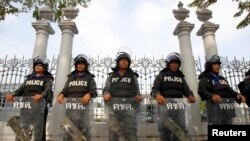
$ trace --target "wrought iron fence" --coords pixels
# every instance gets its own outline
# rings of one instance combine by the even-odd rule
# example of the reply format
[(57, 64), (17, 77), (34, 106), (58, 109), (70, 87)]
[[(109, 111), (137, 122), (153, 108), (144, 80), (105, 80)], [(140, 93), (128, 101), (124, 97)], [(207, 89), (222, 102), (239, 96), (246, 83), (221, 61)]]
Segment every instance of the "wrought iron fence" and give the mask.
[[(20, 85), (24, 80), (26, 75), (30, 73), (30, 65), (31, 59), (23, 57), (21, 58), (14, 57), (10, 57), (6, 55), (4, 58), (0, 58), (0, 89), (1, 99), (0, 103), (2, 106), (4, 99), (4, 93), (9, 92), (15, 91)], [(131, 65), (132, 69), (138, 73), (139, 75), (138, 81), (140, 86), (140, 90), (143, 95), (147, 97), (150, 92), (155, 77), (159, 72), (159, 71), (165, 67), (165, 63), (163, 58), (150, 58), (144, 57), (142, 58), (133, 58)], [(240, 59), (236, 58), (236, 56), (233, 60), (229, 60), (226, 56), (222, 64), (222, 72), (223, 76), (227, 79), (234, 90), (238, 90), (237, 85), (240, 81), (242, 81), (244, 77), (244, 73), (250, 68), (250, 60), (245, 60), (244, 58)], [(90, 71), (96, 76), (95, 78), (99, 92), (103, 89), (106, 79), (108, 75), (111, 71), (111, 67), (115, 66), (115, 59), (110, 57), (106, 57), (100, 58), (102, 57), (92, 58), (90, 56)], [(57, 61), (57, 57), (53, 56), (50, 60), (49, 65), (49, 70), (55, 77), (56, 71)], [(195, 60), (197, 76), (203, 71), (204, 61), (203, 63), (199, 57)], [(73, 64), (72, 67), (73, 70)]]

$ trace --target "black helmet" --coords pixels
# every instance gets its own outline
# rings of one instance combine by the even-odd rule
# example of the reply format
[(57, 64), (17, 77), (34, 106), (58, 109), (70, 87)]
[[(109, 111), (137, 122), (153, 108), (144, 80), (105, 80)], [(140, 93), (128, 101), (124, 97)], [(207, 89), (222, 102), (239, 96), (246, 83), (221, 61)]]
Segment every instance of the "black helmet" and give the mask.
[(33, 69), (34, 69), (36, 65), (41, 64), (43, 67), (44, 65), (45, 70), (48, 71), (48, 60), (44, 58), (37, 56), (39, 57), (35, 57), (33, 60)]
[(117, 64), (121, 59), (127, 59), (129, 62), (130, 64), (131, 60), (130, 55), (128, 53), (124, 52), (119, 52), (116, 57)]
[(210, 70), (212, 65), (212, 64), (216, 64), (217, 63), (221, 65), (221, 61), (220, 56), (216, 55), (214, 55), (207, 61), (206, 62), (204, 68), (205, 66), (205, 70)]
[(181, 61), (182, 59), (179, 53), (175, 52), (174, 52), (170, 54), (166, 57), (165, 61), (167, 65), (168, 68), (169, 63), (174, 62), (174, 61), (179, 63), (181, 66)]
[(120, 60), (123, 59), (127, 59), (129, 64), (128, 64), (130, 68), (131, 60), (131, 55), (132, 53), (130, 48), (126, 46), (121, 46), (118, 50), (117, 52), (115, 62), (116, 60), (116, 67), (118, 67), (119, 63)]
[(75, 67), (78, 63), (82, 62), (80, 63), (85, 63), (88, 67), (89, 63), (89, 58), (84, 54), (81, 54), (77, 55), (74, 59), (74, 63)]

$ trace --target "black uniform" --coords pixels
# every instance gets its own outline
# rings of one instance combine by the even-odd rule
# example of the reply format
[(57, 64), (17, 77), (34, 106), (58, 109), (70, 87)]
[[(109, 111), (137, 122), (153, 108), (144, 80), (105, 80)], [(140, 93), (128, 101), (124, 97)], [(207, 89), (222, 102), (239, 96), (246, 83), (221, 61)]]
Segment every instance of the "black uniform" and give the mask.
[[(81, 98), (86, 94), (88, 93), (91, 94), (92, 99), (93, 98), (97, 96), (96, 88), (96, 84), (94, 79), (94, 75), (88, 72), (82, 73), (82, 75), (77, 75), (79, 74), (75, 71), (72, 72), (72, 73), (68, 75), (68, 79), (61, 93), (66, 97), (73, 98)], [(81, 109), (79, 113), (79, 110), (66, 110), (66, 115), (78, 128), (87, 139), (87, 141), (90, 141), (91, 139), (90, 128), (89, 120), (90, 112), (90, 107), (88, 106), (87, 105), (86, 109), (82, 110)], [(64, 140), (71, 140), (71, 137), (67, 135), (65, 135)], [(80, 116), (81, 118), (78, 117)]]
[(246, 103), (248, 106), (249, 108), (250, 106), (250, 68), (249, 71), (244, 75), (246, 76), (245, 79), (238, 84), (238, 87), (242, 95), (244, 95), (246, 99)]
[(165, 98), (183, 98), (183, 96), (186, 96), (193, 95), (192, 91), (190, 90), (188, 85), (187, 84), (183, 74), (181, 71), (173, 72), (167, 70), (169, 69), (163, 69), (156, 77), (154, 81), (153, 87), (152, 89), (151, 96), (155, 97), (155, 94), (160, 93)]
[[(161, 71), (156, 77), (152, 88), (151, 96), (154, 97), (158, 94), (161, 94), (164, 98), (168, 98), (166, 100), (166, 105), (170, 104), (173, 105), (177, 103), (178, 102), (174, 99), (182, 98), (185, 96), (187, 97), (191, 95), (193, 96), (193, 94), (186, 82), (184, 78), (184, 77), (183, 73), (179, 70), (176, 72), (169, 71), (167, 68)], [(180, 140), (163, 124), (166, 120), (166, 118), (170, 118), (181, 128), (186, 132), (185, 127), (185, 113), (184, 109), (167, 109), (166, 106), (160, 106), (159, 111), (160, 109), (160, 121), (158, 127), (160, 134), (161, 141), (163, 141)]]
[[(35, 74), (28, 75), (26, 78), (25, 82), (14, 92), (14, 96), (32, 97), (33, 96), (36, 94), (40, 94), (44, 97), (42, 98), (47, 101), (49, 97), (52, 97), (53, 93), (52, 89), (53, 81), (53, 77), (50, 73), (46, 72), (45, 75), (40, 76), (36, 76)], [(26, 132), (29, 132), (29, 130), (35, 130), (33, 131), (34, 133), (35, 141), (41, 141), (41, 140), (45, 141), (46, 137), (46, 130), (45, 132), (46, 126), (46, 122), (48, 111), (46, 102), (45, 104), (41, 104), (45, 107), (38, 107), (40, 108), (44, 110), (45, 111), (41, 111), (41, 113), (43, 116), (41, 120), (44, 123), (39, 122), (39, 120), (36, 119), (40, 117), (41, 116), (37, 116), (35, 121), (29, 118), (31, 118), (30, 113), (27, 113), (27, 111), (21, 109), (20, 113), (21, 115), (21, 119), (23, 119), (23, 127)], [(36, 129), (30, 129), (29, 125), (32, 124), (33, 124), (35, 128)], [(35, 123), (30, 123), (33, 122)]]
[(52, 88), (53, 82), (53, 76), (49, 73), (38, 77), (34, 74), (28, 75), (27, 74), (25, 82), (14, 92), (14, 96), (26, 96), (30, 97), (35, 95), (36, 94), (41, 94), (45, 100), (46, 99), (49, 97), (52, 97), (49, 95), (53, 94)]
[[(225, 78), (219, 75), (216, 75), (208, 71), (204, 71), (198, 78), (199, 78), (199, 85), (198, 92), (201, 97), (202, 100), (206, 100), (206, 104), (208, 119), (209, 124), (232, 124), (232, 118), (236, 116), (234, 108), (225, 109), (224, 110), (223, 105), (230, 105), (234, 104), (234, 98), (236, 98), (238, 94), (238, 93), (231, 88)], [(218, 94), (222, 99), (223, 100), (219, 103), (214, 103), (212, 100), (212, 96), (214, 94)]]
[[(111, 100), (107, 101), (106, 104), (106, 109), (108, 109), (109, 118), (108, 120), (109, 128), (110, 126), (109, 139), (111, 141), (117, 141), (119, 140), (119, 136), (121, 136), (125, 138), (130, 141), (137, 141), (137, 126), (136, 115), (139, 104), (135, 101), (134, 97), (138, 95), (140, 95), (138, 82), (137, 80), (137, 76), (139, 75), (135, 74), (132, 70), (129, 69), (122, 77), (118, 72), (118, 69), (114, 69), (114, 72), (111, 73), (107, 79), (106, 82), (104, 90), (104, 94), (107, 93), (111, 94)], [(116, 110), (112, 107), (114, 106), (114, 108), (116, 104), (121, 104), (125, 101), (127, 105), (131, 107), (131, 108), (135, 110), (128, 109), (130, 110)]]

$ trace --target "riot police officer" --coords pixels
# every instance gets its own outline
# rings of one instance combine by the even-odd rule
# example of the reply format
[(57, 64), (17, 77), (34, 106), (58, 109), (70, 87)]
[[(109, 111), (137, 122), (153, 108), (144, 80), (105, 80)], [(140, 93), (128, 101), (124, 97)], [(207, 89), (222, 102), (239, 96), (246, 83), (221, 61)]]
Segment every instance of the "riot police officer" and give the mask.
[(246, 103), (249, 108), (250, 106), (250, 70), (249, 68), (248, 72), (245, 73), (245, 79), (238, 84), (238, 87), (242, 95), (244, 95), (246, 99)]
[[(32, 97), (34, 101), (38, 102), (42, 100), (43, 99), (50, 101), (52, 100), (48, 99), (49, 98), (54, 97), (52, 96), (53, 92), (52, 90), (53, 80), (54, 80), (52, 75), (48, 71), (48, 63), (47, 59), (41, 57), (37, 57), (33, 59), (33, 70), (32, 74), (26, 75), (26, 79), (22, 85), (13, 93), (8, 94), (6, 97), (7, 101), (13, 101), (14, 97), (15, 96)], [(36, 125), (37, 124), (42, 124), (40, 123), (34, 123), (36, 128), (40, 128), (38, 129), (34, 129), (39, 132), (34, 132), (35, 140), (38, 141), (45, 141), (46, 139), (46, 133), (45, 131), (46, 127), (46, 123), (47, 113), (48, 113), (46, 104), (44, 104), (45, 106), (44, 117), (42, 117), (44, 122), (42, 125)], [(21, 115), (23, 119), (27, 116), (31, 116), (21, 110)], [(41, 138), (41, 133), (37, 133), (42, 131), (42, 136)], [(43, 109), (43, 107), (40, 108)], [(18, 140), (17, 137), (16, 140)]]
[[(186, 82), (183, 74), (179, 68), (180, 68), (181, 62), (181, 57), (179, 53), (174, 52), (170, 54), (169, 54), (165, 60), (166, 64), (166, 68), (160, 71), (160, 73), (156, 76), (152, 89), (151, 96), (154, 97), (160, 106), (166, 104), (166, 102), (171, 102), (170, 99), (176, 99), (180, 98), (187, 97), (190, 103), (194, 103), (195, 99), (192, 92)], [(166, 115), (167, 116), (169, 117), (175, 122), (176, 126), (181, 127), (179, 128), (185, 129), (185, 114), (183, 110), (176, 110), (168, 109), (164, 110), (158, 109), (161, 111), (160, 114), (160, 121), (158, 127), (160, 133), (160, 137), (161, 141), (164, 141), (179, 140), (177, 136), (173, 134), (173, 133), (164, 123), (167, 119)], [(185, 133), (186, 133), (186, 129), (185, 132), (183, 131)], [(168, 114), (165, 113), (167, 112)]]
[[(112, 103), (113, 104), (115, 103), (114, 99), (122, 99), (126, 100), (131, 104), (134, 109), (137, 109), (142, 98), (139, 91), (138, 79), (137, 81), (138, 74), (137, 74), (131, 70), (130, 66), (131, 62), (130, 54), (128, 52), (118, 51), (116, 59), (116, 65), (113, 69), (112, 67), (113, 72), (109, 74), (109, 77), (107, 78), (105, 86), (103, 92), (103, 97), (107, 108), (107, 106), (113, 107)], [(137, 131), (136, 110), (130, 110), (126, 111), (115, 111), (109, 112), (108, 123), (110, 129), (109, 130), (109, 141), (119, 141), (119, 137), (122, 138), (127, 141), (137, 141)], [(117, 100), (120, 101), (122, 100)]]
[[(81, 103), (86, 106), (90, 103), (91, 98), (95, 98), (97, 95), (96, 88), (96, 84), (94, 79), (94, 75), (90, 73), (88, 69), (89, 65), (89, 60), (87, 56), (83, 54), (79, 54), (74, 58), (74, 62), (75, 70), (71, 72), (68, 76), (68, 79), (63, 89), (57, 98), (58, 103), (61, 104), (63, 103), (65, 97), (74, 98), (82, 98)], [(90, 110), (89, 105), (88, 108), (84, 110), (83, 109), (81, 113), (73, 113), (78, 115), (70, 115), (73, 116), (68, 118), (77, 126), (77, 127), (87, 139), (87, 141), (90, 141), (91, 139), (89, 120), (89, 118)], [(84, 121), (78, 121), (73, 118), (76, 116), (83, 116)], [(63, 139), (65, 140), (71, 140), (69, 136), (68, 136)], [(69, 115), (71, 113), (65, 113)]]
[(235, 111), (236, 110), (232, 107), (231, 109), (223, 109), (223, 105), (229, 104), (230, 105), (234, 104), (234, 100), (236, 97), (236, 100), (240, 102), (240, 101), (245, 102), (245, 97), (235, 91), (229, 86), (228, 82), (224, 77), (219, 74), (221, 67), (221, 61), (219, 56), (215, 55), (214, 54), (205, 64), (205, 71), (200, 74), (198, 78), (199, 78), (199, 85), (198, 92), (201, 98), (201, 99), (206, 101), (206, 105), (208, 120), (209, 124), (232, 124), (232, 118), (236, 116)]

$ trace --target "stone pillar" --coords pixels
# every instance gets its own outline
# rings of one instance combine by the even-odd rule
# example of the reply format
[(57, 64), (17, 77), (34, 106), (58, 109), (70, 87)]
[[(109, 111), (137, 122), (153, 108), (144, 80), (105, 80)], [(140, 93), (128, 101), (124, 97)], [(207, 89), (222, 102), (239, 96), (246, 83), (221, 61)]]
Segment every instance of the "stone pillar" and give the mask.
[(67, 81), (67, 76), (70, 72), (71, 70), (72, 52), (73, 40), (74, 34), (78, 34), (78, 29), (74, 21), (72, 20), (77, 17), (79, 10), (74, 8), (74, 5), (71, 1), (67, 7), (63, 9), (63, 15), (64, 19), (61, 20), (63, 21), (59, 23), (59, 26), (62, 32), (61, 44), (59, 56), (57, 65), (56, 76), (55, 87), (53, 103), (53, 107), (51, 117), (51, 121), (48, 130), (49, 135), (49, 139), (55, 141), (61, 140), (60, 129), (61, 131), (60, 124), (61, 120), (65, 114), (65, 110), (63, 105), (59, 105), (56, 100), (59, 93), (60, 93), (64, 86), (66, 81)]
[(49, 35), (54, 34), (55, 32), (51, 26), (49, 22), (53, 17), (54, 16), (54, 12), (50, 7), (50, 5), (48, 1), (45, 6), (39, 9), (39, 14), (41, 18), (41, 20), (36, 21), (38, 22), (33, 22), (32, 25), (36, 31), (36, 37), (35, 46), (33, 52), (32, 58), (39, 56), (46, 58), (46, 56), (48, 40)]
[(180, 53), (182, 58), (182, 62), (181, 67), (184, 74), (187, 82), (190, 88), (193, 92), (196, 99), (196, 103), (192, 104), (191, 108), (192, 116), (192, 120), (190, 121), (192, 125), (190, 130), (191, 130), (190, 134), (198, 134), (201, 123), (200, 107), (199, 104), (200, 99), (197, 92), (198, 88), (198, 84), (196, 75), (195, 64), (194, 56), (193, 55), (191, 42), (190, 37), (190, 33), (194, 27), (194, 24), (184, 21), (188, 16), (189, 18), (189, 10), (183, 8), (183, 5), (180, 1), (178, 5), (179, 10), (173, 10), (173, 13), (176, 19), (180, 21), (176, 27), (173, 34), (179, 38)]
[(212, 11), (208, 9), (204, 8), (206, 7), (204, 6), (200, 9), (202, 10), (197, 10), (196, 12), (198, 20), (199, 20), (203, 23), (197, 33), (197, 36), (202, 36), (204, 45), (205, 53), (205, 60), (209, 59), (210, 57), (214, 55), (218, 55), (217, 44), (216, 45), (215, 34), (216, 30), (220, 27), (218, 26), (220, 25), (209, 22), (208, 21), (211, 17), (212, 19)]

